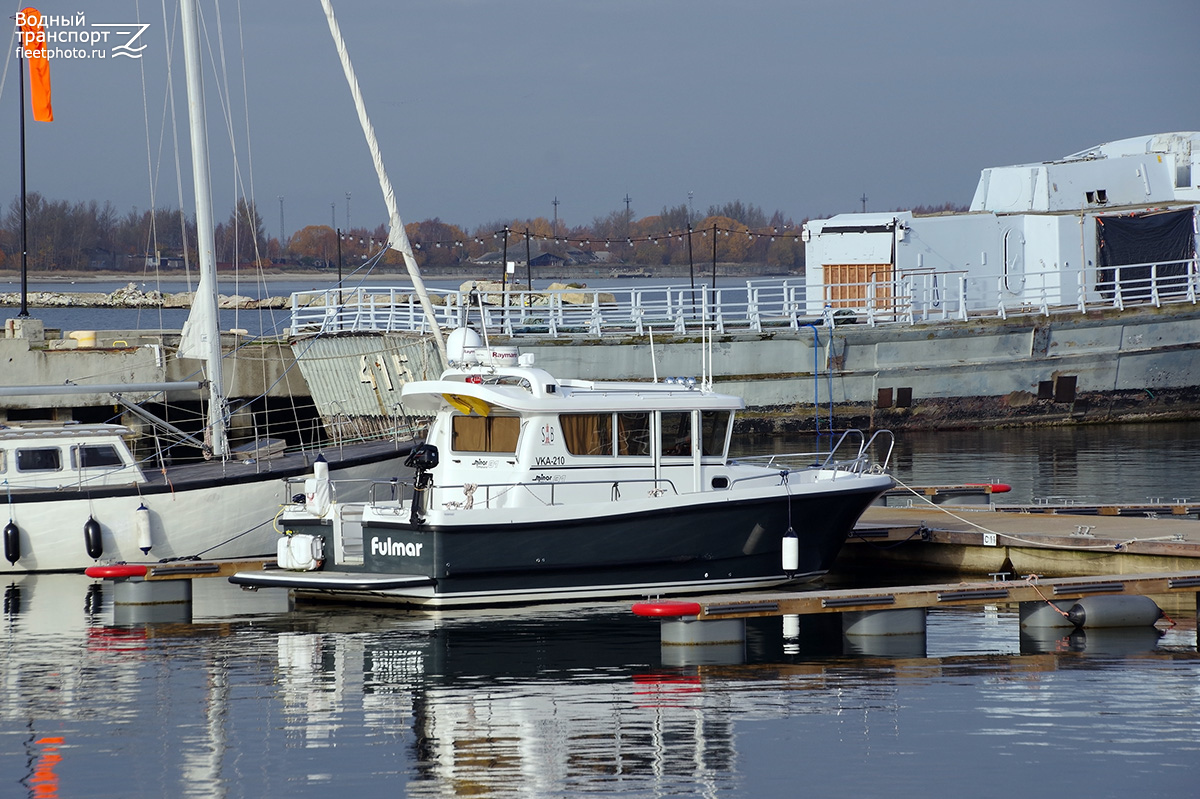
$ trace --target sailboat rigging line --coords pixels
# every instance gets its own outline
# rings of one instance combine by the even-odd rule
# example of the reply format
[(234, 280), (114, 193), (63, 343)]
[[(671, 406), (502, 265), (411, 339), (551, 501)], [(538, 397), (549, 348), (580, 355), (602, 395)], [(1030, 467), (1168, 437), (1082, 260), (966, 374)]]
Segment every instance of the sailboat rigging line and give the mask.
[[(192, 292), (191, 265), (187, 244), (187, 218), (185, 208), (175, 97), (173, 72), (172, 68), (175, 36), (180, 9), (176, 3), (174, 7), (175, 11), (173, 22), (168, 20), (165, 0), (161, 0), (163, 19), (164, 43), (166, 55), (166, 87), (167, 101), (165, 105), (170, 111), (179, 216), (180, 230), (187, 292)], [(160, 153), (162, 138), (160, 134)]]
[(399, 213), (394, 191), (383, 164), (382, 155), (373, 126), (367, 114), (364, 100), (343, 38), (332, 7), (331, 0), (321, 0), (328, 24), (352, 97), (383, 195), (389, 218), (388, 245), (401, 253), (413, 287), (431, 329), (432, 336), (444, 362), (447, 358), (445, 343), (415, 258), (410, 241)]
[[(6, 81), (10, 60), (5, 57), (3, 70), (0, 74), (0, 99), (2, 99), (4, 87), (6, 86)], [(15, 52), (14, 42), (16, 42), (17, 34), (20, 26), (14, 25), (10, 37), (10, 44), (6, 52)], [(24, 5), (24, 3), (21, 3), (17, 6)]]
[[(239, 239), (243, 231), (241, 208), (245, 208), (248, 221), (254, 208), (252, 193), (249, 199), (249, 205), (243, 205), (246, 194), (242, 176), (233, 116), (233, 98), (229, 86), (229, 78), (225, 50), (223, 22), (219, 4), (214, 4), (215, 22), (217, 44), (215, 56), (210, 41), (208, 49), (215, 74), (220, 74), (221, 91), (217, 95), (224, 116), (225, 130), (231, 151), (231, 164), (233, 175), (233, 215), (232, 219), (234, 292), (239, 293), (241, 247)], [(235, 309), (235, 326), (241, 309)], [(257, 242), (254, 242), (257, 261)]]
[(191, 556), (181, 556), (173, 558), (162, 559), (158, 562), (163, 563), (187, 560), (199, 560), (210, 552), (234, 541), (259, 529), (268, 524), (273, 524), (277, 514), (270, 518), (225, 540), (218, 543)]
[[(250, 111), (246, 73), (244, 30), (242, 13), (241, 0), (238, 0), (237, 7), (239, 57), (241, 64), (241, 76), (243, 100), (243, 115), (245, 126), (247, 168), (249, 179), (249, 189), (250, 207), (257, 216), (257, 205), (254, 181), (253, 158), (253, 149), (251, 140)], [(262, 258), (257, 233), (257, 228), (253, 223), (254, 219), (248, 219), (252, 228), (251, 232), (256, 264), (261, 262)], [(265, 279), (261, 283), (262, 288), (266, 289)], [(259, 308), (260, 321), (263, 309)], [(282, 249), (283, 244), (282, 239), (279, 243)]]
[[(148, 189), (150, 198), (148, 217), (147, 239), (143, 251), (148, 255), (154, 252), (153, 283), (156, 289), (161, 290), (160, 264), (157, 255), (159, 251), (157, 208), (157, 182), (156, 175), (159, 170), (154, 162), (149, 115), (149, 107), (145, 63), (145, 59), (138, 59), (143, 105), (143, 115), (146, 143)], [(167, 327), (164, 321), (164, 309), (161, 305), (153, 309), (159, 330)], [(141, 19), (140, 0), (135, 0), (135, 18)], [(159, 158), (159, 165), (161, 165), (162, 150), (161, 141), (162, 136), (160, 127)], [(143, 258), (143, 276), (148, 270), (146, 262), (149, 258)], [(137, 320), (140, 327), (142, 310), (140, 307), (137, 312)], [(178, 162), (177, 164), (177, 183), (182, 193), (182, 185), (178, 178)], [(183, 209), (182, 196), (180, 196), (180, 208)]]
[[(819, 336), (816, 326), (810, 323), (802, 326), (811, 327), (813, 334), (814, 372), (813, 371), (814, 387), (814, 416), (816, 440), (816, 445), (818, 452), (820, 447), (820, 421), (818, 359)], [(832, 437), (832, 415), (830, 422), (830, 433)]]

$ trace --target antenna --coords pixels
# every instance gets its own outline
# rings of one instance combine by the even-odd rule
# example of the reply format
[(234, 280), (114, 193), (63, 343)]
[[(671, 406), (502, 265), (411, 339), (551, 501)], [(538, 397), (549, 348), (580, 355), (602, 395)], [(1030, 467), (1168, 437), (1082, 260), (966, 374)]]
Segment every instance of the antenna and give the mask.
[(702, 323), (701, 356), (701, 390), (712, 391), (712, 379), (714, 370), (713, 363), (712, 346), (713, 332), (707, 323), (707, 309), (705, 309), (705, 317)]
[(860, 199), (862, 206), (862, 212), (865, 213), (866, 211), (866, 205), (868, 198), (864, 191)]
[(656, 363), (656, 356), (653, 335), (653, 326), (648, 327), (649, 333), (649, 339), (651, 351), (653, 383), (657, 383), (658, 379)]
[(486, 327), (486, 319), (484, 309), (483, 296), (482, 292), (477, 292), (477, 296), (479, 304), (481, 319), (480, 324), (483, 335), (485, 348), (490, 349), (490, 344), (488, 343), (488, 339)]

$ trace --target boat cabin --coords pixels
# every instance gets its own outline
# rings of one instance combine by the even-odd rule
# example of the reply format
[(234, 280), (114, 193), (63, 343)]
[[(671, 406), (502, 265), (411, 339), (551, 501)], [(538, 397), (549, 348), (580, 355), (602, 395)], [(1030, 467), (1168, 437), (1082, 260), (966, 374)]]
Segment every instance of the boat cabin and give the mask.
[(728, 489), (727, 456), (735, 412), (744, 406), (740, 398), (704, 390), (692, 379), (680, 378), (658, 383), (611, 382), (559, 379), (532, 365), (532, 356), (523, 356), (521, 366), (461, 366), (445, 372), (439, 380), (410, 383), (402, 391), (406, 408), (436, 414), (426, 441), (438, 450), (431, 508), (459, 502), (464, 507), (515, 507), (593, 501), (617, 501), (668, 492), (677, 494)]
[(0, 478), (10, 489), (82, 488), (133, 484), (145, 482), (145, 477), (129, 449), (124, 436), (132, 434), (128, 427), (113, 424), (24, 423), (0, 425)]

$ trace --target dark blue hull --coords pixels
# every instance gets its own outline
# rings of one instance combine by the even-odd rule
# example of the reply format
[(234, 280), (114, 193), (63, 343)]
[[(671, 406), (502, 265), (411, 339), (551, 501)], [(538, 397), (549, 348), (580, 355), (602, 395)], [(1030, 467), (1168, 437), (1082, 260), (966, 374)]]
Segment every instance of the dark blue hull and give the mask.
[[(363, 564), (326, 563), (325, 571), (273, 575), (270, 585), (334, 594), (344, 599), (362, 591), (365, 598), (422, 604), (469, 604), (597, 597), (661, 595), (768, 586), (818, 576), (827, 572), (863, 510), (885, 490), (876, 483), (874, 487), (801, 495), (721, 502), (713, 501), (655, 511), (619, 513), (589, 519), (501, 525), (412, 525), (398, 516), (396, 522), (367, 521), (363, 527)], [(783, 538), (790, 525), (800, 542), (797, 568), (783, 572)], [(330, 535), (330, 527), (314, 520), (310, 527), (288, 522), (293, 531)], [(338, 590), (324, 574), (348, 580), (362, 578), (352, 589)], [(394, 577), (412, 577), (414, 589), (397, 588)], [(327, 541), (326, 552), (334, 552), (333, 541)]]

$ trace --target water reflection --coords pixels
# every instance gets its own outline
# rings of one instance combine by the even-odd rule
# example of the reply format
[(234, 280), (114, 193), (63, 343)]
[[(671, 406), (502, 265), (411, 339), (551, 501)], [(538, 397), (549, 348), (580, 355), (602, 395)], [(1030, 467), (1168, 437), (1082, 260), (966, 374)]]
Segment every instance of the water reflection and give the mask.
[[(1121, 769), (1146, 759), (1144, 747), (1118, 755), (1096, 741), (1132, 725), (1139, 740), (1157, 728), (1165, 741), (1150, 758), (1156, 762), (1194, 756), (1200, 705), (1194, 623), (1170, 630), (1052, 632), (1041, 641), (1018, 632), (1016, 610), (1004, 607), (933, 612), (921, 641), (847, 640), (836, 616), (750, 620), (742, 664), (672, 666), (662, 650), (657, 622), (633, 617), (624, 605), (549, 608), (436, 616), (340, 607), (302, 606), (293, 612), (251, 605), (260, 598), (235, 592), (214, 605), (235, 610), (234, 615), (212, 616), (208, 599), (195, 604), (192, 624), (116, 624), (110, 588), (73, 575), (43, 575), (15, 580), (6, 589), (4, 693), (0, 698), (0, 782), (32, 795), (52, 777), (64, 796), (324, 796), (343, 791), (363, 796), (557, 796), (578, 794), (760, 796), (809, 778), (813, 793), (878, 791), (890, 781), (927, 787), (944, 749), (963, 749), (964, 766), (988, 771), (997, 756), (1039, 769), (1044, 761), (1028, 753), (1050, 737), (1092, 775), (1083, 784), (1133, 787)], [(1096, 673), (1107, 683), (1138, 686), (1117, 698), (1096, 700)], [(221, 581), (200, 581), (196, 593), (215, 592)]]
[[(1196, 482), (1180, 479), (1195, 470), (1197, 446), (1200, 442), (1200, 422), (991, 430), (905, 431), (897, 436), (891, 462), (896, 479), (906, 485), (955, 485), (974, 482), (997, 482), (1012, 485), (1012, 493), (996, 496), (997, 503), (1062, 502), (1093, 503), (1141, 503), (1154, 500), (1195, 499), (1200, 495)], [(734, 454), (778, 453), (813, 450), (813, 435), (760, 435), (736, 435), (733, 445)]]

